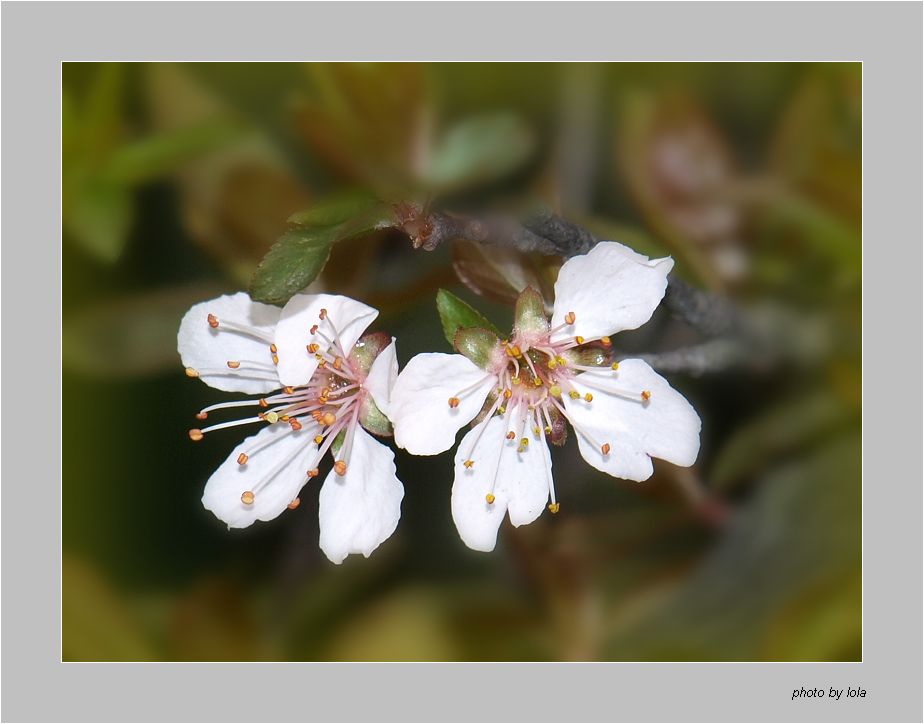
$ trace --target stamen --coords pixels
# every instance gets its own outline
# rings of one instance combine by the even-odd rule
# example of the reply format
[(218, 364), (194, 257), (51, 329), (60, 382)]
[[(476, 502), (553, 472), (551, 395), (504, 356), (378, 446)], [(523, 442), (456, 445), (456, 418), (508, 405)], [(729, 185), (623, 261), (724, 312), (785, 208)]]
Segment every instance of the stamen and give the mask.
[(576, 316), (573, 311), (569, 311), (564, 317), (565, 321), (568, 325), (573, 325), (576, 320)]
[(619, 369), (619, 363), (614, 361), (611, 366), (611, 369), (614, 370), (614, 371)]
[(325, 412), (321, 417), (320, 422), (325, 426), (329, 426), (333, 425), (337, 418), (336, 415), (331, 412)]
[(485, 497), (487, 504), (491, 505), (495, 502), (495, 498), (496, 499), (494, 495), (490, 493), (488, 493)]
[(293, 510), (294, 510), (299, 507), (300, 503), (300, 499), (297, 497), (291, 501), (288, 505), (288, 509)]
[(191, 367), (185, 368), (185, 373), (188, 377), (193, 378), (199, 377), (199, 372), (195, 369)]
[(584, 344), (584, 337), (580, 336), (577, 336), (574, 338), (577, 345), (581, 345)]
[(560, 504), (557, 502), (553, 503), (548, 504), (548, 509), (552, 514), (556, 514), (559, 512), (560, 508)]
[(454, 409), (458, 407), (460, 403), (460, 401), (458, 397), (450, 397), (448, 400), (449, 407)]
[(347, 473), (347, 463), (342, 460), (338, 460), (334, 466), (334, 470), (338, 475), (343, 476)]
[(255, 500), (255, 496), (254, 492), (247, 490), (249, 491), (244, 491), (241, 495), (241, 501), (246, 505), (252, 505)]
[(190, 429), (188, 432), (190, 439), (197, 442), (202, 440), (204, 436), (202, 430), (198, 429)]
[(651, 396), (651, 392), (647, 390), (643, 390), (641, 393), (641, 398), (646, 402), (650, 401)]
[(612, 343), (610, 337), (606, 336), (600, 337), (600, 341), (604, 347), (611, 347)]
[(246, 464), (247, 463), (249, 458), (247, 454), (242, 452), (238, 457), (237, 459), (237, 463), (242, 466)]
[(195, 415), (195, 417), (200, 420), (204, 420), (207, 419), (208, 415), (206, 412), (200, 412)]
[(514, 431), (510, 430), (506, 435), (506, 439), (510, 440), (514, 440), (516, 438), (516, 434)]
[(219, 325), (219, 321), (217, 317), (213, 314), (209, 313), (207, 319), (209, 326), (216, 329)]
[(463, 462), (464, 467), (469, 468), (469, 469), (473, 467), (474, 463), (474, 461), (470, 459), (469, 459)]
[(601, 451), (604, 456), (608, 455), (611, 449), (611, 447), (609, 443), (604, 443), (601, 447)]
[(228, 362), (227, 360), (227, 366), (232, 369), (238, 369), (241, 365), (240, 361), (233, 361), (229, 360)]
[(588, 402), (590, 402), (594, 399), (592, 393), (588, 392), (584, 395), (584, 400)]
[(309, 478), (313, 478), (319, 476), (319, 471), (318, 467), (307, 471), (307, 475)]

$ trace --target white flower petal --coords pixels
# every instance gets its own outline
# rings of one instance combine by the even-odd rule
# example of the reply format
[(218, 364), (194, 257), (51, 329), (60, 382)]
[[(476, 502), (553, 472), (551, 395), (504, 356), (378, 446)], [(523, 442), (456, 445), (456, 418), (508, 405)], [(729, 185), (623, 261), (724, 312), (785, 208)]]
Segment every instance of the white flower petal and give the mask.
[[(451, 496), (451, 509), (454, 522), (461, 538), (468, 547), (480, 551), (491, 552), (496, 544), (497, 531), (503, 519), (509, 500), (507, 491), (503, 485), (496, 485), (499, 457), (506, 442), (506, 424), (500, 416), (494, 416), (468, 432), (463, 438), (455, 455), (455, 473)], [(464, 464), (470, 456), (475, 465), (467, 469)], [(494, 503), (488, 504), (486, 497), (490, 493), (495, 496)], [(477, 445), (471, 449), (477, 438)]]
[[(398, 376), (391, 395), (389, 416), (394, 426), (395, 443), (415, 455), (434, 455), (449, 449), (453, 445), (457, 431), (479, 413), (491, 388), (497, 384), (497, 378), (487, 373), (462, 355), (433, 353), (423, 353), (412, 358)], [(452, 409), (448, 403), (450, 397), (458, 397), (461, 403)]]
[(665, 294), (667, 277), (673, 266), (673, 260), (669, 257), (651, 260), (616, 242), (599, 242), (588, 254), (570, 258), (562, 267), (555, 285), (555, 300), (551, 324), (553, 328), (564, 324), (567, 313), (574, 312), (577, 321), (552, 335), (553, 342), (580, 336), (589, 340), (636, 328), (648, 321)]
[(549, 500), (549, 482), (552, 472), (551, 456), (546, 441), (539, 435), (535, 435), (530, 432), (524, 432), (530, 441), (524, 452), (519, 452), (519, 440), (507, 441), (498, 472), (498, 476), (508, 497), (508, 513), (511, 523), (516, 527), (533, 522), (542, 514)]
[(395, 531), (400, 517), (400, 506), (405, 490), (395, 475), (394, 453), (357, 426), (346, 475), (340, 476), (333, 471), (327, 476), (320, 493), (319, 505), (320, 547), (332, 562), (339, 564), (351, 553), (360, 553), (367, 557)]
[(379, 353), (373, 362), (365, 381), (364, 385), (371, 395), (376, 405), (382, 413), (388, 416), (390, 407), (391, 394), (397, 378), (399, 369), (396, 353), (396, 342), (394, 336), (391, 343)]
[[(282, 387), (272, 366), (272, 356), (269, 348), (273, 335), (273, 330), (280, 317), (280, 308), (252, 301), (246, 293), (231, 294), (194, 305), (183, 317), (178, 332), (178, 350), (184, 366), (199, 371), (199, 377), (210, 386), (223, 390), (254, 394), (267, 392)], [(255, 328), (265, 339), (255, 338), (233, 328), (232, 324)], [(217, 328), (210, 327), (208, 314), (213, 314), (220, 321)], [(247, 361), (261, 364), (261, 370), (249, 369)], [(238, 369), (232, 369), (227, 366), (229, 361), (242, 363)]]
[[(283, 386), (296, 386), (306, 384), (318, 365), (317, 358), (306, 349), (309, 344), (318, 342), (324, 350), (328, 349), (327, 343), (319, 334), (311, 335), (309, 329), (318, 324), (318, 331), (333, 340), (333, 324), (345, 353), (349, 354), (357, 340), (378, 315), (378, 310), (345, 296), (322, 294), (316, 295), (300, 294), (291, 298), (282, 311), (276, 330), (275, 341), (279, 361), (277, 370)], [(321, 309), (326, 309), (329, 322), (320, 320), (319, 316)]]
[[(266, 427), (237, 446), (207, 482), (202, 499), (203, 505), (231, 528), (247, 527), (257, 520), (270, 520), (278, 516), (297, 496), (306, 481), (306, 471), (314, 466), (317, 450), (312, 440), (318, 427), (306, 425), (301, 431), (294, 431), (286, 423), (277, 423)], [(254, 492), (253, 504), (245, 504), (240, 497), (246, 491)], [(242, 452), (249, 456), (245, 465), (239, 465), (238, 459)], [(261, 486), (268, 475), (273, 476)]]
[[(620, 361), (618, 370), (585, 373), (575, 378), (574, 386), (582, 394), (592, 392), (592, 402), (563, 398), (569, 416), (578, 428), (585, 430), (597, 444), (593, 444), (578, 432), (579, 448), (586, 461), (594, 467), (613, 476), (639, 481), (647, 479), (652, 473), (651, 456), (682, 466), (692, 465), (699, 452), (701, 421), (689, 402), (645, 362), (635, 359)], [(605, 442), (611, 446), (609, 454), (604, 456), (600, 448)], [(651, 392), (650, 399), (645, 403), (640, 396), (642, 391)], [(606, 390), (619, 390), (625, 393), (616, 394)]]

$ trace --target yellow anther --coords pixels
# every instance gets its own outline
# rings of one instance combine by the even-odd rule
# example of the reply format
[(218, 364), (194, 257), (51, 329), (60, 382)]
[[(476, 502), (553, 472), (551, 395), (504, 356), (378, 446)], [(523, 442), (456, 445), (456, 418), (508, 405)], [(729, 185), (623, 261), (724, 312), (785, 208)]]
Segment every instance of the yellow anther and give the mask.
[(512, 348), (514, 356), (517, 357), (523, 356), (522, 355), (521, 349), (517, 346), (513, 346)]
[(264, 419), (271, 424), (274, 424), (279, 421), (279, 415), (275, 412), (270, 411), (264, 415)]
[(585, 339), (581, 336), (576, 336), (575, 338), (575, 342), (579, 345), (583, 344)]
[(336, 415), (331, 412), (326, 412), (321, 416), (320, 422), (325, 426), (329, 426), (333, 425), (336, 420)]
[(601, 447), (601, 451), (604, 456), (609, 454), (611, 447), (609, 443), (604, 443)]
[(459, 398), (455, 397), (451, 397), (448, 399), (448, 403), (449, 407), (454, 409), (458, 407), (460, 403), (460, 402)]
[(585, 401), (590, 402), (594, 399), (592, 393), (588, 392), (584, 396)]
[(569, 396), (571, 399), (575, 399), (575, 400), (580, 398), (580, 393), (575, 390), (573, 390), (569, 392)]
[(541, 378), (537, 377), (533, 377), (533, 385), (537, 387), (542, 386), (542, 382)]
[(231, 360), (227, 361), (227, 366), (232, 369), (237, 369), (239, 368), (241, 363), (238, 361), (229, 361)]
[(330, 396), (332, 390), (328, 387), (323, 387), (320, 393), (320, 396), (325, 398)]
[(237, 459), (237, 463), (240, 465), (245, 465), (247, 462), (249, 458), (247, 454), (242, 452), (243, 453), (240, 453)]
[(549, 389), (549, 394), (556, 398), (560, 398), (562, 393), (562, 388), (558, 385), (552, 385)]
[(278, 365), (279, 361), (278, 355), (274, 354), (272, 356), (272, 360), (275, 365)]
[(556, 356), (556, 360), (559, 366), (567, 366), (568, 362), (567, 361), (564, 357), (560, 356)]
[(540, 434), (540, 429), (538, 426), (534, 426), (536, 427), (533, 427), (533, 434), (537, 436)]
[(564, 317), (565, 321), (568, 325), (573, 325), (576, 320), (576, 316), (573, 311), (569, 311)]
[(514, 440), (516, 436), (514, 431), (509, 431), (506, 435), (506, 439), (510, 440)]
[(498, 408), (498, 412), (502, 415), (506, 412), (506, 406), (501, 406)]
[(293, 510), (294, 510), (299, 507), (300, 503), (300, 499), (297, 497), (291, 501), (288, 505), (288, 509)]
[(649, 401), (651, 397), (651, 392), (647, 390), (645, 390), (641, 392), (641, 396), (644, 402), (645, 401)]
[(495, 498), (496, 499), (494, 495), (490, 493), (488, 493), (485, 497), (487, 504), (491, 505), (495, 502)]
[(473, 459), (469, 459), (463, 462), (464, 467), (469, 468), (469, 469), (473, 467), (474, 463)]
[(518, 449), (519, 452), (523, 452), (527, 450), (529, 443), (529, 439), (526, 437), (522, 437)]
[(334, 470), (338, 475), (343, 476), (347, 473), (347, 463), (342, 460), (338, 460), (334, 466)]
[(560, 504), (556, 502), (548, 505), (548, 507), (549, 511), (553, 514), (557, 514), (559, 512), (560, 508)]
[(188, 366), (185, 370), (185, 375), (191, 378), (195, 378), (199, 377), (198, 371)]
[(610, 347), (612, 343), (610, 337), (606, 336), (602, 336), (600, 340), (604, 347)]
[(557, 361), (553, 358), (549, 358), (547, 362), (547, 365), (549, 369), (555, 369), (558, 365)]
[(552, 433), (552, 429), (550, 426), (546, 426), (544, 429), (545, 434), (547, 434), (547, 435)]
[(219, 325), (219, 321), (217, 317), (213, 314), (208, 314), (207, 319), (209, 326), (216, 329)]
[(503, 395), (505, 399), (510, 399), (512, 396), (512, 390), (508, 388), (504, 390)]
[(337, 370), (341, 370), (343, 362), (342, 358), (338, 357), (336, 357), (333, 364), (333, 368)]
[(200, 429), (190, 429), (188, 433), (191, 440), (195, 441), (199, 441), (203, 439), (204, 435)]
[(317, 435), (314, 439), (315, 444), (320, 445), (323, 441), (324, 439), (322, 435)]
[(244, 491), (241, 495), (241, 502), (247, 505), (251, 505), (254, 503), (255, 497), (254, 493), (251, 491)]
[(611, 366), (612, 370), (618, 370), (619, 368), (619, 363), (617, 362), (613, 362)]
[(520, 380), (519, 376), (516, 376), (512, 378), (512, 383), (515, 385), (520, 384), (521, 380)]
[(290, 418), (289, 415), (284, 414), (280, 416), (279, 420), (283, 422), (289, 422)]

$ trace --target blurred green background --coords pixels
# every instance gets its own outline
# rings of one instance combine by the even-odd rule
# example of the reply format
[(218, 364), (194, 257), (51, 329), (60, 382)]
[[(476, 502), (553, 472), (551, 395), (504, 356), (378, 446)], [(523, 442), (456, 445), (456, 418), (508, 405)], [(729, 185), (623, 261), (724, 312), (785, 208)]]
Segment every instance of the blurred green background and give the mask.
[[(859, 64), (65, 64), (62, 106), (64, 311), (63, 656), (66, 660), (859, 660), (861, 655), (860, 312), (861, 71)], [(703, 417), (702, 453), (690, 470), (656, 461), (654, 478), (642, 485), (610, 478), (584, 464), (573, 439), (552, 454), (561, 510), (519, 530), (504, 524), (494, 554), (471, 552), (459, 541), (450, 517), (451, 455), (415, 459), (399, 450), (396, 465), (407, 490), (398, 531), (368, 560), (352, 555), (342, 567), (330, 564), (318, 550), (317, 493), (307, 487), (299, 509), (242, 531), (229, 531), (199, 503), (204, 482), (242, 436), (231, 428), (193, 446), (186, 433), (200, 407), (230, 397), (184, 376), (176, 351), (176, 328), (190, 304), (243, 288), (290, 215), (347, 188), (394, 194), (418, 174), (435, 139), (484, 114), (506, 119), (496, 168), (456, 189), (450, 202), (469, 211), (537, 201), (598, 233), (649, 253), (675, 256), (677, 274), (694, 286), (727, 295), (749, 314), (774, 321), (780, 352), (701, 375), (667, 374)], [(401, 364), (420, 351), (447, 351), (433, 299), (442, 286), (473, 302), (504, 329), (512, 315), (501, 289), (482, 299), (460, 283), (452, 265), (465, 250), (414, 251), (403, 234), (386, 231), (338, 244), (315, 288), (356, 296), (382, 310), (374, 328), (397, 336)], [(660, 309), (648, 326), (613, 340), (630, 353), (669, 350), (699, 341), (695, 333)]]

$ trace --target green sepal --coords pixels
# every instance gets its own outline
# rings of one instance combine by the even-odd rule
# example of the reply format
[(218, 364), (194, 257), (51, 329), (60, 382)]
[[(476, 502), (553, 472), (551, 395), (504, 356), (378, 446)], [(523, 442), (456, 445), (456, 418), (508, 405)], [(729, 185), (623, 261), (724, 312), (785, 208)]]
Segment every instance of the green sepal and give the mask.
[(490, 330), (478, 327), (460, 328), (456, 333), (453, 345), (457, 351), (464, 355), (479, 367), (487, 369), (494, 355), (499, 350), (499, 336)]
[(344, 443), (346, 434), (346, 429), (343, 429), (338, 433), (333, 442), (330, 449), (333, 456), (336, 459)]
[(612, 348), (605, 346), (598, 342), (592, 342), (578, 347), (563, 351), (561, 354), (568, 362), (584, 366), (593, 366), (606, 367), (612, 364)]
[(393, 428), (391, 423), (387, 417), (379, 409), (370, 395), (367, 395), (364, 400), (360, 408), (359, 415), (359, 422), (365, 429), (374, 435), (382, 437), (389, 437), (393, 435)]
[(450, 345), (455, 346), (456, 333), (462, 328), (477, 327), (490, 331), (499, 337), (500, 333), (492, 323), (479, 312), (464, 301), (450, 292), (440, 288), (437, 294), (436, 303), (445, 336)]
[(366, 374), (368, 374), (374, 361), (383, 350), (391, 343), (392, 339), (388, 334), (381, 332), (374, 332), (363, 335), (355, 344), (349, 355), (349, 361), (354, 367), (359, 369)]
[(543, 334), (549, 330), (549, 319), (546, 313), (542, 295), (531, 286), (527, 286), (517, 297), (515, 308), (514, 322), (517, 333), (536, 334)]

